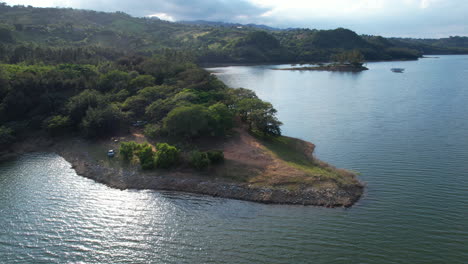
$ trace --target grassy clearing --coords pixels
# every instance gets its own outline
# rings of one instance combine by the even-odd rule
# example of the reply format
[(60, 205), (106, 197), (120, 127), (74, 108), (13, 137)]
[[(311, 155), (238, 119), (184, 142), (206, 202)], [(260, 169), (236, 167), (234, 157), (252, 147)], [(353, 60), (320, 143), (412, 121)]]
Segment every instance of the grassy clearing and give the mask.
[(261, 142), (266, 149), (278, 158), (282, 160), (290, 166), (306, 173), (310, 177), (294, 177), (294, 179), (289, 179), (290, 184), (304, 183), (323, 184), (323, 182), (328, 180), (335, 182), (340, 185), (344, 185), (355, 184), (355, 180), (351, 173), (344, 170), (339, 170), (325, 163), (318, 160), (314, 160), (312, 157), (312, 153), (313, 149), (310, 147), (308, 148), (303, 141), (296, 139), (282, 136), (278, 137), (270, 137), (266, 138), (255, 135)]

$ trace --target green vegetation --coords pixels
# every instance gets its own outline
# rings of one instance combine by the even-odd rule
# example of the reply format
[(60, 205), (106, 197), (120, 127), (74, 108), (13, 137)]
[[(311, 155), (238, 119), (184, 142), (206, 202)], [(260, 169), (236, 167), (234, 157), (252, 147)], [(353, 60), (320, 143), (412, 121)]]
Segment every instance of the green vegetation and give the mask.
[(348, 51), (337, 54), (331, 57), (333, 61), (340, 64), (350, 64), (356, 67), (360, 67), (362, 66), (364, 61), (364, 57), (360, 51), (358, 50), (351, 50), (353, 51)]
[(224, 160), (224, 154), (222, 151), (216, 150), (212, 150), (204, 152), (196, 150), (191, 152), (189, 158), (189, 162), (191, 166), (198, 170), (203, 170), (207, 168), (211, 165), (216, 165), (222, 163)]
[(190, 162), (191, 166), (192, 166), (198, 170), (202, 170), (205, 169), (210, 166), (211, 162), (207, 153), (206, 152), (194, 151), (190, 154)]
[(344, 185), (352, 184), (353, 178), (351, 173), (343, 170), (338, 170), (318, 160), (312, 159), (312, 149), (309, 149), (301, 142), (296, 139), (282, 136), (278, 137), (270, 137), (266, 138), (263, 136), (258, 138), (261, 139), (263, 144), (269, 151), (292, 167), (302, 171), (309, 175), (307, 179), (299, 179), (299, 182), (307, 182), (309, 179), (312, 183), (318, 179), (314, 178), (319, 176), (321, 180), (331, 180), (340, 185), (346, 186)]
[(71, 122), (69, 117), (67, 116), (57, 115), (49, 118), (44, 121), (44, 126), (45, 128), (49, 133), (50, 134), (54, 136), (62, 135), (68, 131), (70, 130)]
[(154, 158), (155, 154), (151, 146), (147, 143), (140, 145), (137, 150), (136, 155), (138, 158), (142, 169), (144, 170), (148, 170), (153, 169), (155, 165)]
[(223, 162), (224, 160), (224, 153), (222, 151), (218, 150), (211, 150), (206, 152), (211, 163), (214, 164), (219, 164)]
[(135, 143), (137, 142), (123, 142), (120, 144), (120, 148), (119, 151), (120, 155), (125, 161), (129, 161), (133, 159), (136, 150), (137, 151), (139, 148), (139, 144)]
[(224, 160), (224, 155), (222, 151), (217, 150), (213, 150), (205, 152), (201, 152), (197, 150), (190, 152), (186, 151), (187, 154), (185, 160), (181, 156), (181, 152), (178, 148), (167, 143), (157, 143), (154, 151), (153, 147), (147, 143), (139, 144), (130, 140), (130, 142), (121, 142), (119, 150), (120, 156), (125, 162), (133, 161), (135, 156), (138, 158), (138, 161), (142, 169), (147, 170), (156, 169), (169, 169), (177, 166), (184, 161), (200, 171), (212, 165), (221, 164)]
[(192, 141), (202, 137), (215, 137), (222, 138), (229, 134), (234, 125), (235, 118), (240, 115), (253, 131), (260, 131), (267, 135), (280, 135), (280, 122), (275, 118), (276, 111), (271, 104), (262, 101), (251, 91), (244, 89), (230, 89), (216, 78), (197, 66), (182, 52), (166, 52), (151, 57), (135, 56), (126, 56), (116, 60), (95, 64), (59, 64), (55, 65), (35, 64), (0, 64), (0, 81), (3, 85), (0, 95), (0, 122), (21, 132), (29, 133), (43, 129), (53, 136), (68, 135), (81, 135), (91, 139), (106, 138), (115, 135), (128, 133), (133, 126), (145, 125), (144, 133), (150, 138), (166, 137), (181, 141)]
[(160, 143), (156, 145), (156, 147), (157, 151), (155, 157), (154, 163), (156, 168), (161, 168), (166, 169), (174, 166), (178, 164), (177, 163), (179, 158), (179, 151), (177, 148), (166, 143)]
[(275, 115), (277, 111), (273, 108), (271, 104), (263, 101), (255, 97), (256, 98), (243, 98), (239, 100), (237, 105), (237, 109), (243, 121), (245, 121), (248, 125), (250, 130), (262, 132), (265, 135), (281, 135), (280, 127), (282, 124), (276, 117)]
[(4, 147), (7, 146), (12, 143), (15, 138), (13, 129), (4, 126), (0, 126), (0, 147)]

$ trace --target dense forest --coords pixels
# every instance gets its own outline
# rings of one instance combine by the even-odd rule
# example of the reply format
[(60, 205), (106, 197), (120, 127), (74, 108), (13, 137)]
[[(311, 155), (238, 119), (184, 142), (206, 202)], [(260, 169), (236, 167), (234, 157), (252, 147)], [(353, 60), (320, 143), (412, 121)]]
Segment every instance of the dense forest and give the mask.
[(97, 63), (118, 58), (133, 53), (148, 56), (168, 48), (190, 53), (195, 63), (248, 63), (289, 62), (293, 63), (330, 61), (333, 56), (348, 51), (357, 50), (368, 60), (416, 59), (423, 54), (451, 54), (468, 52), (467, 37), (452, 37), (448, 39), (426, 40), (387, 38), (376, 36), (359, 35), (350, 30), (341, 28), (330, 30), (296, 29), (281, 30), (255, 25), (245, 26), (211, 23), (174, 23), (152, 18), (135, 18), (121, 12), (111, 13), (60, 8), (39, 8), (20, 6), (9, 6), (0, 2), (0, 60), (9, 63), (45, 61), (52, 63), (72, 61), (82, 63)]
[(82, 64), (72, 63), (48, 65), (39, 62), (35, 64), (0, 64), (0, 144), (4, 147), (13, 142), (15, 137), (32, 131), (43, 130), (53, 136), (67, 134), (78, 134), (90, 138), (106, 137), (120, 133), (127, 133), (132, 126), (145, 126), (145, 133), (149, 137), (166, 137), (189, 140), (203, 136), (224, 137), (234, 125), (234, 119), (237, 115), (250, 129), (268, 135), (280, 135), (280, 123), (275, 116), (276, 110), (269, 104), (258, 99), (254, 93), (248, 90), (228, 88), (215, 77), (197, 66), (183, 53), (166, 52), (150, 57), (132, 56), (94, 64)]

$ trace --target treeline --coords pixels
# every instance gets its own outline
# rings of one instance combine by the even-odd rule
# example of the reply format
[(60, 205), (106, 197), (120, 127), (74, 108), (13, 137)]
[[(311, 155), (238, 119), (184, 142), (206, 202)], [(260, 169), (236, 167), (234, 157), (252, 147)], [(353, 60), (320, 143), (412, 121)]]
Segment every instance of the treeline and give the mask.
[(37, 64), (41, 63), (46, 64), (63, 64), (67, 63), (88, 64), (98, 64), (103, 62), (116, 60), (126, 54), (115, 49), (96, 46), (92, 46), (74, 47), (70, 46), (56, 47), (51, 47), (44, 45), (40, 45), (33, 43), (25, 43), (16, 45), (0, 43), (0, 62), (10, 64), (24, 63), (31, 64)]
[(12, 142), (15, 135), (44, 129), (53, 136), (74, 133), (91, 138), (106, 137), (119, 133), (126, 133), (132, 125), (138, 125), (138, 120), (147, 123), (145, 131), (149, 137), (165, 137), (189, 140), (204, 136), (224, 137), (234, 126), (235, 117), (239, 116), (253, 130), (257, 130), (265, 134), (279, 135), (281, 123), (275, 118), (276, 111), (271, 104), (260, 101), (252, 91), (241, 89), (230, 89), (212, 75), (195, 65), (184, 52), (168, 52), (150, 57), (132, 55), (94, 65), (88, 64), (60, 64), (56, 65), (34, 64), (0, 64), (0, 144), (5, 145)]

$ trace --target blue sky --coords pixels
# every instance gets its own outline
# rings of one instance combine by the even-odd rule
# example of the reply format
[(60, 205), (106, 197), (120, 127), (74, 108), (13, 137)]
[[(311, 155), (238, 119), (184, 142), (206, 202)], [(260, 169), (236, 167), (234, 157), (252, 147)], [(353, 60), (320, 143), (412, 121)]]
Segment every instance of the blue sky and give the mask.
[(387, 36), (412, 37), (445, 37), (457, 35), (468, 36), (468, 0), (169, 0), (26, 0), (0, 0), (12, 5), (20, 4), (42, 7), (68, 7), (89, 9), (103, 11), (122, 11), (135, 16), (155, 16), (171, 21), (200, 19), (214, 21), (265, 24), (271, 26), (284, 28), (291, 27), (330, 29), (340, 27), (349, 28), (361, 34), (369, 34)]

